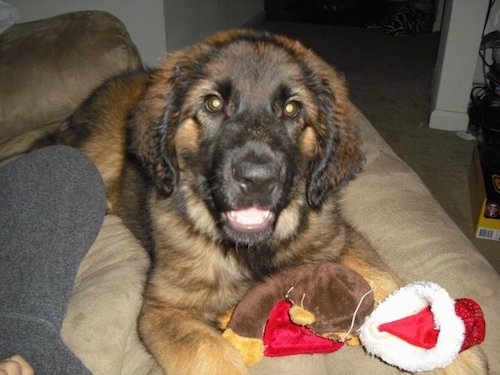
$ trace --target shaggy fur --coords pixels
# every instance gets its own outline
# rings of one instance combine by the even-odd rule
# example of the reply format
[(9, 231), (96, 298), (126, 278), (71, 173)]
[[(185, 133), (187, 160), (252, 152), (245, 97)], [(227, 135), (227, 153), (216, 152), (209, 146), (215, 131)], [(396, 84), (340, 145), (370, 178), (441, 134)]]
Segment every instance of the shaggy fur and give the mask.
[[(366, 241), (343, 221), (338, 209), (338, 192), (362, 167), (363, 157), (353, 115), (344, 84), (333, 68), (297, 42), (267, 33), (240, 30), (220, 33), (200, 43), (172, 54), (156, 70), (133, 72), (111, 79), (96, 91), (70, 119), (67, 127), (38, 142), (37, 146), (49, 143), (66, 143), (82, 149), (96, 164), (106, 184), (110, 210), (119, 215), (153, 256), (138, 329), (142, 340), (167, 374), (247, 374), (239, 353), (222, 338), (216, 327), (217, 318), (236, 304), (247, 290), (266, 274), (305, 263), (324, 259), (340, 262), (360, 273), (372, 286), (377, 302), (401, 285), (400, 281), (382, 262)], [(455, 360), (453, 372), (472, 365), (479, 373), (485, 368), (485, 361), (475, 349)]]

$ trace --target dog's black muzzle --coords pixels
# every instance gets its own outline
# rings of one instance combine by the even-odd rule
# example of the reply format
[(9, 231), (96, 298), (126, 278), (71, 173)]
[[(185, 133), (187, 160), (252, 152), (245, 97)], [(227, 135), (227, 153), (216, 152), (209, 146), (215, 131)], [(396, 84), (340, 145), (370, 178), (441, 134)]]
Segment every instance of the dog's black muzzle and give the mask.
[(271, 134), (270, 127), (257, 129), (234, 123), (227, 126), (224, 134), (217, 144), (212, 163), (213, 176), (215, 176), (212, 194), (221, 225), (223, 229), (229, 237), (237, 242), (254, 243), (264, 240), (272, 235), (276, 221), (281, 211), (289, 202), (289, 196), (293, 185), (295, 166), (295, 156), (290, 153), (291, 143), (288, 137), (282, 134)]

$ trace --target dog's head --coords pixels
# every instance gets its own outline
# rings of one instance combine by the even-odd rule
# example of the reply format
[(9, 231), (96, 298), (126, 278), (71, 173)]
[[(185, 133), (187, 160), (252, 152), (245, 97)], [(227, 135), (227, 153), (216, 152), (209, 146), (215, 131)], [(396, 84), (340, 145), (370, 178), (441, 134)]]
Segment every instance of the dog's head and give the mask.
[(363, 156), (360, 150), (357, 131), (350, 121), (352, 113), (343, 82), (329, 65), (298, 43), (283, 37), (261, 32), (237, 30), (218, 34), (198, 44), (172, 54), (153, 74), (146, 95), (133, 112), (129, 125), (133, 140), (132, 149), (148, 169), (159, 193), (176, 201), (176, 206), (184, 210), (198, 230), (237, 244), (261, 244), (274, 238), (281, 240), (296, 233), (308, 211), (320, 210), (327, 196), (346, 183), (361, 167)]

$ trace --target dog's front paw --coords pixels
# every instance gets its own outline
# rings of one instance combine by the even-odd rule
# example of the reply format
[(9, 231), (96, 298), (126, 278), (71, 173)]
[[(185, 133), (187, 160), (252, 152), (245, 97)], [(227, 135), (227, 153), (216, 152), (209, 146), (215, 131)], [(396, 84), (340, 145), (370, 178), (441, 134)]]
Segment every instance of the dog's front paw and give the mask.
[(248, 375), (248, 371), (239, 352), (229, 344), (221, 337), (201, 338), (196, 345), (172, 345), (164, 358), (157, 358), (167, 375), (197, 375), (201, 374), (220, 375)]
[(161, 315), (154, 309), (146, 307), (139, 321), (139, 330), (142, 340), (166, 375), (198, 375), (202, 374), (219, 375), (247, 375), (248, 371), (240, 354), (218, 331), (198, 320), (189, 318), (179, 311), (163, 310)]

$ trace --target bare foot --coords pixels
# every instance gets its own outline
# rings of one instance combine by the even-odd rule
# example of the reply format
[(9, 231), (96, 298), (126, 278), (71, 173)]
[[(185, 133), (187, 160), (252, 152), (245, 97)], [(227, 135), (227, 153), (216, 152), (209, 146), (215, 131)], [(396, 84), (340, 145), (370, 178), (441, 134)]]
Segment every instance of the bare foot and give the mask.
[(30, 364), (20, 355), (15, 355), (10, 358), (0, 361), (0, 375), (34, 375), (34, 371)]

